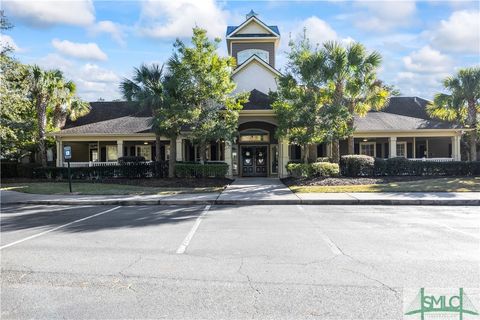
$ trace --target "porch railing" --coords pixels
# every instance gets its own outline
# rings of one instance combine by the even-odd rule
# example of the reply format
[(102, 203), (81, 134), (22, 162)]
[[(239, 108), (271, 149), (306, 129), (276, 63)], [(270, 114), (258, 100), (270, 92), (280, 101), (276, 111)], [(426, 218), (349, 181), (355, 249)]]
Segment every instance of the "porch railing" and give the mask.
[[(107, 166), (118, 165), (119, 163), (115, 161), (116, 162), (102, 162), (91, 161), (87, 162), (70, 162), (70, 166), (73, 167), (90, 167), (103, 166)], [(68, 165), (65, 161), (63, 164), (63, 167), (67, 167)]]
[(408, 160), (415, 161), (424, 161), (441, 162), (447, 162), (454, 161), (454, 159), (453, 158), (449, 158), (445, 157), (443, 158), (407, 158)]

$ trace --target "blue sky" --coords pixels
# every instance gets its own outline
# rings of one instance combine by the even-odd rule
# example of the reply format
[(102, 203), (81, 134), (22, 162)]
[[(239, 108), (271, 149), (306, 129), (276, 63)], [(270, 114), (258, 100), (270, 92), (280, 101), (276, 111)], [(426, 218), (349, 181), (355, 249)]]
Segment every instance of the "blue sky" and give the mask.
[(460, 68), (480, 64), (480, 1), (241, 1), (186, 0), (164, 1), (54, 1), (2, 0), (2, 8), (15, 27), (2, 36), (2, 41), (16, 48), (15, 57), (24, 63), (41, 65), (46, 68), (58, 68), (77, 83), (80, 96), (86, 100), (93, 101), (103, 98), (107, 100), (121, 98), (118, 87), (121, 78), (131, 76), (133, 67), (138, 66), (142, 63), (164, 63), (172, 53), (172, 42), (178, 37), (188, 40), (193, 26), (197, 25), (207, 29), (210, 35), (222, 37), (222, 45), (219, 49), (219, 54), (226, 54), (223, 36), (227, 25), (237, 25), (243, 21), (247, 12), (253, 9), (265, 23), (278, 25), (283, 38), (277, 54), (277, 65), (281, 70), (285, 62), (285, 53), (289, 37), (297, 37), (305, 27), (313, 43), (321, 43), (327, 40), (358, 41), (366, 45), (369, 50), (376, 50), (383, 55), (383, 64), (379, 74), (382, 80), (397, 87), (403, 95), (415, 95), (429, 99), (437, 92), (442, 91), (441, 80)]

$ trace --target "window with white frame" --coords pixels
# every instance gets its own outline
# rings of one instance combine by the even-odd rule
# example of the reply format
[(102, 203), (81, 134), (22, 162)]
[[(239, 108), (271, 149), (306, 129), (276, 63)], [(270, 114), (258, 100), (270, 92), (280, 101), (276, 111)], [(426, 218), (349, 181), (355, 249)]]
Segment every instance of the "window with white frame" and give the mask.
[(402, 157), (406, 158), (407, 156), (407, 142), (403, 141), (401, 142), (397, 142), (396, 145), (396, 156), (398, 157)]
[(109, 161), (117, 161), (118, 159), (117, 146), (115, 145), (107, 145), (106, 148), (106, 160)]
[(360, 145), (360, 154), (375, 157), (376, 151), (376, 147), (375, 142), (361, 142)]
[(251, 57), (251, 56), (256, 55), (263, 60), (268, 63), (269, 63), (269, 52), (264, 50), (258, 49), (247, 49), (241, 51), (237, 53), (237, 64), (239, 65), (241, 64)]
[(152, 159), (151, 145), (136, 145), (137, 153), (136, 155), (139, 156), (144, 157), (146, 161), (151, 161)]

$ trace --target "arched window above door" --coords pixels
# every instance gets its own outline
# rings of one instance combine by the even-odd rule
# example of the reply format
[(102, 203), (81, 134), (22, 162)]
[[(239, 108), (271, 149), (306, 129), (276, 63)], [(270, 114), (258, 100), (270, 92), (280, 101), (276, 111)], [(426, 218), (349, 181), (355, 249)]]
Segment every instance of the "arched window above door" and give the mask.
[(260, 129), (248, 129), (240, 131), (240, 137), (239, 142), (266, 142), (270, 142), (270, 135), (268, 131)]
[(247, 49), (241, 51), (237, 53), (237, 64), (239, 65), (246, 61), (248, 59), (253, 55), (256, 55), (267, 63), (269, 63), (269, 52), (265, 50), (259, 49)]

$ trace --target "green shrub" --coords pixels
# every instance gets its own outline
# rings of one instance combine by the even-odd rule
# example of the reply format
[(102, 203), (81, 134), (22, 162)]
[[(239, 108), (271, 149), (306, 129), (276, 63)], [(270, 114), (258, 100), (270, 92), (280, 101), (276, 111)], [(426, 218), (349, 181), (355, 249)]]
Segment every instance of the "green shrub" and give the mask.
[(228, 164), (219, 162), (202, 164), (198, 163), (187, 163), (177, 162), (175, 168), (175, 173), (177, 177), (188, 178), (196, 178), (219, 177), (224, 177), (228, 172)]
[(343, 176), (353, 177), (362, 176), (370, 176), (374, 175), (375, 161), (374, 157), (363, 155), (346, 155), (341, 157), (340, 164), (340, 171)]
[[(128, 163), (124, 163), (120, 165), (95, 166), (91, 167), (74, 167), (70, 168), (70, 174), (73, 179), (86, 180), (97, 179), (99, 180), (107, 178), (149, 178), (153, 177), (158, 178), (163, 178), (168, 176), (168, 161), (158, 161), (160, 162)], [(68, 179), (68, 168), (62, 167), (50, 167), (42, 168), (41, 167), (33, 169), (33, 178), (60, 180), (64, 180)]]
[(327, 162), (317, 162), (309, 164), (301, 163), (289, 162), (286, 167), (287, 171), (291, 176), (299, 178), (300, 177), (304, 177), (308, 178), (314, 176), (337, 176), (339, 173), (339, 168), (338, 164), (335, 164)]
[(316, 162), (331, 162), (331, 158), (327, 157), (318, 157), (316, 160)]
[(2, 161), (0, 170), (2, 178), (33, 178), (33, 169), (39, 167), (39, 165), (35, 163), (27, 163), (25, 164), (12, 161)]
[(403, 158), (392, 158), (388, 159), (375, 159), (375, 175), (380, 176), (463, 176), (480, 175), (480, 161), (471, 162), (453, 161), (444, 162), (428, 161), (429, 160), (422, 161), (418, 160), (414, 161)]
[(287, 171), (291, 176), (296, 177), (311, 177), (313, 174), (313, 169), (311, 164), (288, 162), (286, 166)]
[(339, 166), (337, 163), (321, 162), (311, 163), (312, 170), (314, 175), (317, 176), (323, 176), (327, 177), (334, 176), (338, 176), (340, 171)]

